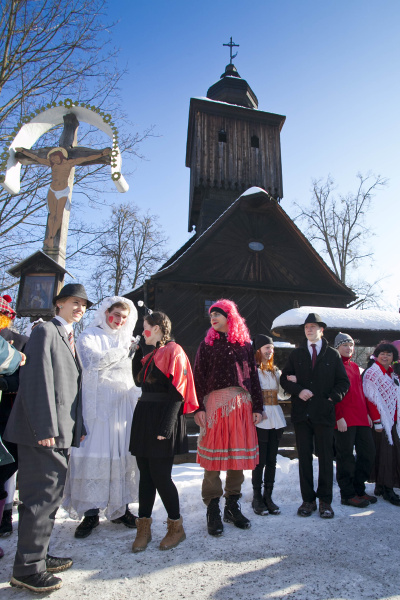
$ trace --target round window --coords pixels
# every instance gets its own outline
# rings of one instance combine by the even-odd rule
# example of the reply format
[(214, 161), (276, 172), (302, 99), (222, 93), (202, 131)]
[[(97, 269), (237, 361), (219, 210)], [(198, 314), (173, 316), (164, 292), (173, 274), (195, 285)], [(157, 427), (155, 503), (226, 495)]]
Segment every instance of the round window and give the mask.
[(256, 252), (259, 252), (263, 250), (264, 248), (264, 244), (260, 242), (252, 241), (254, 242), (249, 242), (248, 246), (249, 246), (250, 249)]

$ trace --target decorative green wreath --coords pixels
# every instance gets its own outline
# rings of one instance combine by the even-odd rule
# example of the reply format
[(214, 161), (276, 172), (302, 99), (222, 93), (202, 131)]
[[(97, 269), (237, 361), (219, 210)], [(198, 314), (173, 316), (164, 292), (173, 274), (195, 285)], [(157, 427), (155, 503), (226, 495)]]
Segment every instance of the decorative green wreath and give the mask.
[[(61, 100), (57, 102), (55, 101), (48, 103), (42, 107), (35, 110), (29, 115), (22, 117), (11, 134), (8, 136), (10, 140), (14, 139), (17, 134), (23, 125), (27, 123), (40, 113), (57, 106), (63, 106), (67, 109), (80, 106), (92, 111), (100, 115), (105, 123), (110, 126), (113, 132), (113, 149), (111, 153), (111, 167), (114, 168), (118, 167), (117, 158), (119, 154), (118, 147), (118, 130), (113, 121), (111, 114), (103, 112), (100, 108), (87, 103), (74, 101), (68, 98), (63, 101)], [(0, 173), (6, 170), (8, 160), (10, 155), (8, 147), (3, 147), (3, 151), (0, 155)], [(114, 172), (111, 176), (112, 181), (118, 181), (122, 176), (120, 172)], [(0, 183), (4, 182), (5, 178), (5, 174), (0, 174)]]

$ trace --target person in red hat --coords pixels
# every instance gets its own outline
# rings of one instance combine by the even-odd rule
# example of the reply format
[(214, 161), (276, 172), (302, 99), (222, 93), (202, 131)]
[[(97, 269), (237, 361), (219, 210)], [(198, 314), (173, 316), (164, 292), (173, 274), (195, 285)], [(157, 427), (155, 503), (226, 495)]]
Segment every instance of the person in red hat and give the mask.
[[(332, 507), (333, 471), (333, 448), (334, 428), (336, 423), (335, 405), (340, 402), (349, 389), (350, 383), (338, 351), (329, 346), (323, 335), (326, 325), (317, 313), (310, 313), (303, 324), (306, 340), (302, 345), (291, 352), (281, 377), (280, 382), (284, 390), (291, 394), (292, 407), (291, 417), (295, 430), (299, 462), (300, 485), (303, 502), (296, 513), (302, 517), (309, 517), (317, 509), (316, 498), (319, 497), (319, 513), (321, 518), (327, 519), (335, 517)], [(319, 464), (318, 489), (314, 491), (313, 470), (313, 456), (314, 444)]]
[[(4, 337), (0, 336), (0, 396), (3, 391), (7, 389), (5, 377), (11, 375), (17, 371), (18, 367), (24, 365), (26, 359), (25, 355), (14, 348)], [(4, 486), (6, 481), (12, 476), (16, 469), (14, 459), (2, 442), (0, 436), (0, 523), (2, 518), (4, 508), (7, 496)], [(16, 315), (10, 304), (11, 297), (7, 295), (0, 298), (0, 330), (7, 329)], [(0, 547), (0, 558), (4, 555), (3, 551)]]
[[(16, 480), (14, 476), (18, 468), (18, 459), (17, 446), (9, 442), (4, 442), (5, 447), (14, 459), (14, 463), (6, 467), (10, 474), (10, 478), (5, 482), (5, 489), (8, 494), (0, 524), (0, 537), (6, 537), (12, 534), (13, 529), (12, 524), (12, 511)], [(16, 396), (18, 390), (20, 366), (12, 374), (0, 376), (0, 392), (1, 396), (0, 409), (0, 436), (3, 436)], [(10, 325), (0, 330), (0, 336), (21, 353), (25, 353), (25, 347), (29, 337), (18, 332), (12, 326), (14, 319), (12, 319)], [(8, 295), (4, 295), (3, 299), (11, 305), (12, 298)]]

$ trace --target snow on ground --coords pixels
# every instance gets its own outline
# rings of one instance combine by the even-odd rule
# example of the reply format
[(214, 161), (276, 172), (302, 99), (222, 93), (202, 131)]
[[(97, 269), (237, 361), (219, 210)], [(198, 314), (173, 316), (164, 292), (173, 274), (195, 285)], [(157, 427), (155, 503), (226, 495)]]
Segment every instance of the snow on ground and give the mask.
[[(246, 479), (243, 487), (242, 510), (252, 521), (251, 529), (242, 531), (227, 523), (220, 539), (209, 536), (206, 530), (205, 509), (200, 496), (202, 469), (193, 463), (174, 466), (173, 476), (179, 490), (187, 540), (171, 551), (161, 552), (158, 545), (166, 530), (164, 509), (158, 497), (153, 516), (153, 540), (145, 552), (138, 554), (130, 553), (135, 531), (103, 520), (87, 539), (77, 540), (73, 535), (77, 523), (60, 509), (52, 539), (52, 554), (60, 556), (72, 556), (75, 565), (62, 575), (63, 587), (51, 595), (52, 600), (160, 600), (209, 600), (280, 600), (373, 600), (400, 599), (400, 508), (393, 506), (379, 498), (378, 503), (365, 509), (355, 509), (341, 505), (338, 488), (335, 482), (333, 506), (337, 516), (332, 520), (322, 520), (316, 512), (309, 518), (300, 518), (295, 514), (300, 502), (297, 461), (279, 456), (274, 500), (282, 507), (280, 516), (256, 516), (251, 509), (252, 494), (250, 472), (246, 472)], [(0, 599), (5, 600), (24, 600), (33, 596), (28, 592), (8, 586), (17, 536), (16, 530), (11, 537), (0, 540), (6, 554), (0, 563)], [(373, 493), (373, 485), (368, 484), (367, 491)]]

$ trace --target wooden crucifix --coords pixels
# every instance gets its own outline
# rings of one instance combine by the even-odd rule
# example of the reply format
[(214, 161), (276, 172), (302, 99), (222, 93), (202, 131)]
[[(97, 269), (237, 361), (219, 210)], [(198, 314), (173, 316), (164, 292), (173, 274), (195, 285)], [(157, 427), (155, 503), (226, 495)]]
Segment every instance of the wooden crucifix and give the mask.
[(65, 263), (69, 218), (75, 169), (76, 166), (96, 164), (110, 164), (111, 147), (100, 150), (76, 146), (79, 122), (75, 114), (69, 113), (63, 116), (64, 128), (60, 138), (58, 147), (48, 147), (34, 151), (19, 147), (16, 148), (16, 160), (25, 165), (36, 164), (50, 167), (52, 179), (47, 195), (48, 215), (45, 238), (43, 248), (44, 252), (61, 264)]

